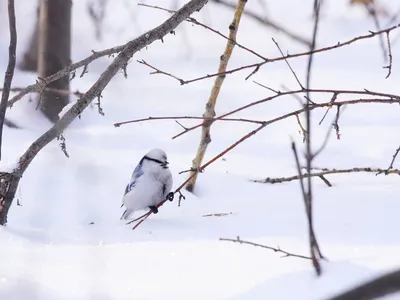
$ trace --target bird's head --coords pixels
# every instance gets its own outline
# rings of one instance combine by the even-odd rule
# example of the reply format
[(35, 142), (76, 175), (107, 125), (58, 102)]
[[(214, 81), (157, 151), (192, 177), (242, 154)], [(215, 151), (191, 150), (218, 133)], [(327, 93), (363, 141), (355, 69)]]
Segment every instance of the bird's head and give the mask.
[(168, 162), (166, 153), (163, 150), (157, 148), (150, 150), (144, 157), (144, 159), (158, 164), (162, 167), (164, 168), (168, 168), (168, 166), (169, 162)]

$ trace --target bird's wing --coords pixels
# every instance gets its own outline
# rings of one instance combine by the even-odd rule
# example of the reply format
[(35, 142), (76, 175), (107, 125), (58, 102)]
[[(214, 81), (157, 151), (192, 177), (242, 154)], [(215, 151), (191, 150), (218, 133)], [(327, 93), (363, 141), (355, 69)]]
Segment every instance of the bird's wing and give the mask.
[(124, 195), (125, 195), (130, 192), (137, 182), (139, 178), (143, 175), (143, 172), (141, 163), (139, 163), (135, 168), (132, 174), (130, 182), (127, 185), (125, 189)]

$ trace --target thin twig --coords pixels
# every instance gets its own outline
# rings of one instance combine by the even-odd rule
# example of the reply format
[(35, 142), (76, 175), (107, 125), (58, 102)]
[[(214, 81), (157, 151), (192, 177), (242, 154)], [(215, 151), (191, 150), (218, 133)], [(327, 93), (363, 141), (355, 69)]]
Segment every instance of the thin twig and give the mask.
[(259, 183), (267, 183), (274, 184), (279, 183), (290, 182), (295, 180), (299, 180), (303, 178), (324, 176), (332, 174), (356, 173), (384, 173), (400, 175), (400, 169), (389, 169), (391, 170), (379, 168), (365, 167), (354, 167), (356, 168), (342, 169), (328, 169), (324, 168), (324, 169), (318, 172), (310, 173), (310, 175), (307, 173), (303, 173), (300, 175), (295, 175), (287, 177), (278, 177), (274, 178), (268, 177), (264, 179), (258, 180), (251, 180), (252, 182)]
[(311, 260), (311, 257), (306, 256), (293, 253), (283, 250), (278, 246), (279, 247), (272, 247), (256, 243), (248, 241), (242, 240), (241, 240), (239, 236), (235, 239), (223, 238), (218, 239), (221, 241), (228, 241), (241, 244), (245, 244), (263, 248), (271, 250), (275, 252), (284, 254), (283, 258), (284, 257), (293, 257)]
[[(196, 120), (203, 120), (207, 119), (205, 117), (189, 116), (173, 116), (171, 117), (151, 117), (138, 119), (127, 121), (119, 122), (114, 124), (115, 127), (119, 127), (126, 124), (135, 123), (146, 121), (167, 120), (171, 120), (186, 119), (191, 120), (189, 119)], [(217, 120), (220, 121), (241, 122), (258, 124), (262, 124), (265, 122), (261, 121), (248, 119), (238, 118), (223, 118)], [(214, 118), (210, 120), (214, 122)], [(184, 131), (188, 128), (184, 127)]]
[[(323, 256), (320, 250), (316, 237), (313, 224), (313, 207), (312, 180), (309, 175), (307, 178), (307, 190), (304, 189), (304, 185), (302, 185), (302, 189), (308, 222), (309, 240), (312, 263), (315, 269), (317, 276), (320, 276), (322, 271), (321, 266), (319, 261)], [(308, 61), (306, 77), (306, 90), (307, 88), (306, 96), (307, 102), (305, 106), (307, 136), (306, 143), (306, 151), (307, 173), (310, 174), (314, 155), (312, 152), (311, 112), (310, 107), (313, 104), (310, 97), (310, 91), (312, 64), (314, 55), (313, 53), (308, 56)], [(320, 10), (323, 0), (315, 0), (314, 4), (314, 26), (313, 30), (312, 43), (310, 48), (310, 52), (315, 51), (317, 35), (319, 24)], [(301, 174), (299, 162), (298, 158), (296, 157), (296, 162), (299, 174)], [(296, 156), (296, 148), (292, 145), (293, 150)]]
[[(400, 104), (400, 99), (386, 99), (374, 98), (372, 99), (360, 99), (340, 101), (333, 104), (331, 102), (319, 103), (312, 105), (309, 109), (311, 110), (332, 106), (356, 105), (357, 104), (367, 103), (372, 104), (372, 103), (381, 104), (393, 104), (395, 103)], [(284, 119), (291, 117), (295, 117), (300, 114), (305, 112), (306, 108), (302, 108), (274, 118), (269, 120), (258, 120), (226, 118), (222, 116), (216, 117), (210, 120), (213, 122), (220, 121), (232, 121), (245, 122), (263, 125), (267, 126)], [(190, 118), (199, 119), (204, 119), (201, 117), (175, 116), (177, 117), (152, 117), (116, 123), (113, 125), (117, 127), (123, 124), (141, 122), (147, 121), (164, 120), (186, 119)], [(193, 130), (195, 128), (186, 128), (184, 133), (187, 131)]]
[[(329, 106), (321, 120), (320, 120), (319, 124), (320, 126), (326, 117), (328, 113), (332, 106)], [(331, 103), (335, 102), (337, 98), (338, 94), (339, 93), (333, 93), (333, 95), (331, 99)]]
[(294, 115), (296, 116), (296, 119), (302, 133), (303, 137), (303, 144), (306, 140), (307, 132), (301, 123), (300, 119), (298, 114)]
[[(63, 95), (73, 95), (79, 97), (80, 97), (85, 94), (84, 93), (77, 91), (73, 92), (75, 91), (60, 89), (44, 87), (43, 91)], [(20, 92), (24, 90), (26, 88), (16, 87), (12, 87), (14, 88), (10, 88), (10, 92)], [(4, 89), (0, 89), (1, 92)]]
[(393, 156), (390, 164), (388, 168), (386, 168), (388, 169), (384, 171), (385, 175), (388, 175), (391, 169), (392, 171), (394, 163), (396, 159), (396, 158), (400, 151), (400, 145), (396, 150)]
[(9, 56), (7, 69), (5, 73), (4, 83), (2, 93), (0, 105), (0, 161), (1, 159), (2, 139), (4, 122), (10, 90), (15, 68), (16, 62), (16, 49), (17, 43), (16, 20), (15, 13), (14, 0), (8, 0), (8, 9), (9, 29), (10, 35), (9, 52)]
[(156, 71), (149, 73), (152, 74), (162, 74), (172, 78), (178, 81), (182, 84), (183, 82), (183, 80), (169, 73), (162, 71), (155, 67), (149, 64), (145, 61), (143, 59), (141, 60), (137, 60), (138, 63), (145, 65)]
[(121, 45), (104, 50), (100, 51), (92, 51), (92, 55), (67, 67), (67, 68), (61, 70), (54, 74), (42, 79), (40, 79), (34, 84), (28, 86), (8, 101), (8, 107), (12, 107), (15, 103), (21, 99), (26, 95), (32, 92), (38, 92), (38, 93), (42, 92), (45, 87), (51, 83), (59, 79), (72, 73), (77, 69), (83, 67), (85, 71), (88, 65), (95, 60), (105, 56), (111, 56), (122, 51), (126, 45)]
[(390, 38), (390, 32), (386, 32), (386, 37), (388, 49), (388, 56), (389, 64), (383, 68), (387, 68), (388, 69), (388, 73), (386, 77), (384, 78), (386, 79), (391, 75), (392, 69), (392, 60), (393, 60), (391, 47)]
[[(304, 90), (304, 86), (301, 83), (296, 74), (289, 63), (287, 59), (286, 58), (284, 59), (286, 63), (296, 80), (302, 90)], [(275, 40), (273, 37), (272, 40), (275, 44), (282, 56), (282, 57), (286, 57), (285, 56), (281, 49), (279, 45)]]
[(340, 110), (341, 106), (339, 104), (337, 107), (337, 111), (334, 123), (333, 122), (333, 126), (336, 132), (336, 136), (339, 141), (340, 139), (340, 130), (338, 122), (339, 120), (340, 114)]
[(254, 83), (260, 86), (273, 92), (277, 94), (280, 94), (280, 91), (273, 89), (262, 84), (258, 82), (253, 80), (253, 84)]
[[(374, 22), (377, 31), (381, 30), (381, 28), (377, 13), (376, 14), (376, 9), (375, 4), (372, 0), (370, 3), (366, 4), (365, 3), (365, 7), (372, 18)], [(383, 58), (385, 62), (387, 60), (387, 56), (385, 46), (385, 44), (382, 36), (379, 36), (379, 41), (382, 52)]]

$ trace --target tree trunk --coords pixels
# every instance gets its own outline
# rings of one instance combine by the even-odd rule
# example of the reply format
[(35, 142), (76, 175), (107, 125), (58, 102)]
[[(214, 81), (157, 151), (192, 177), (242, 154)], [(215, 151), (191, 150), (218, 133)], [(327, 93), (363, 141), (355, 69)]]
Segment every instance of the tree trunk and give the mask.
[[(38, 52), (38, 69), (39, 77), (44, 78), (57, 72), (71, 64), (71, 12), (72, 2), (69, 0), (40, 0)], [(55, 123), (59, 119), (58, 115), (61, 111), (69, 102), (69, 95), (46, 91), (42, 93), (38, 100), (38, 104), (41, 110), (48, 119)], [(69, 90), (69, 76), (64, 77), (51, 83), (46, 87), (56, 89)]]
[(37, 15), (34, 28), (29, 43), (29, 47), (23, 56), (23, 60), (21, 62), (18, 67), (22, 70), (25, 71), (37, 72), (38, 70), (37, 63), (38, 65), (38, 46), (39, 24), (39, 17), (40, 7), (38, 4), (36, 15), (37, 13)]

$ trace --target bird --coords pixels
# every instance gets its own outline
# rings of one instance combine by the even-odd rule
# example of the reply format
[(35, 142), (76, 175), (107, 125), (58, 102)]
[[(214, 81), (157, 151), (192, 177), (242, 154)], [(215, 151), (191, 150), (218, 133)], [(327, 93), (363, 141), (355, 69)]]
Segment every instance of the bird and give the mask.
[(157, 148), (154, 148), (144, 155), (135, 168), (132, 174), (130, 181), (126, 186), (121, 207), (125, 206), (126, 208), (120, 219), (128, 219), (135, 211), (148, 208), (152, 213), (157, 214), (158, 212), (158, 205), (165, 200), (173, 201), (174, 195), (171, 191), (173, 183), (172, 175), (168, 166), (169, 163), (165, 151)]

